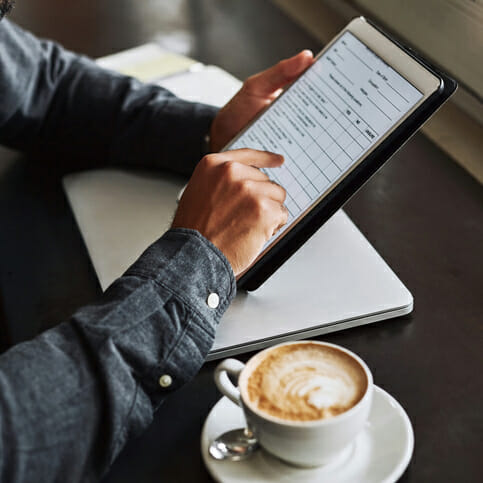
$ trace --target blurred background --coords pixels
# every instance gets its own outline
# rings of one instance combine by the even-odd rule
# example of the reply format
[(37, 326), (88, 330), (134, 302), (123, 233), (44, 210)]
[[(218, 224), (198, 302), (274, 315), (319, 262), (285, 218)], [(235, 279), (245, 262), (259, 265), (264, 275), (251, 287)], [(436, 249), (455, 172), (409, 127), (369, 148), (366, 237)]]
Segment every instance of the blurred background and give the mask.
[(301, 29), (290, 28), (294, 22), (278, 8), (266, 0), (98, 0), (86, 0), (79, 2), (72, 0), (18, 0), (11, 18), (37, 34), (58, 40), (66, 47), (93, 57), (103, 56), (141, 44), (154, 39), (166, 49), (189, 56), (208, 64), (217, 64), (238, 77), (242, 78), (275, 62), (282, 56), (292, 54), (305, 47), (319, 49), (323, 43)]
[(244, 78), (303, 48), (319, 49), (328, 41), (353, 17), (362, 14), (374, 19), (455, 77), (460, 85), (457, 95), (424, 129), (425, 134), (479, 180), (483, 182), (483, 162), (481, 158), (483, 135), (483, 0), (383, 0), (147, 0), (86, 0), (79, 2), (72, 0), (18, 0), (12, 16), (15, 21), (39, 35), (55, 39), (69, 48), (93, 57), (104, 56), (154, 39), (165, 49), (192, 57), (205, 63), (218, 65), (239, 78)]

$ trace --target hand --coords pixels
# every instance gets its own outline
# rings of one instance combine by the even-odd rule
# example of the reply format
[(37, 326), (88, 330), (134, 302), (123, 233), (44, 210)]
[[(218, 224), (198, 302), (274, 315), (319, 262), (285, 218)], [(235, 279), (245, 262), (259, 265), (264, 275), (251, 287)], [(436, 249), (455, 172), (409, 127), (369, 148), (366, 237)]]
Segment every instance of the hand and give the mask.
[(173, 222), (172, 227), (190, 228), (198, 231), (222, 251), (230, 263), (236, 276), (244, 271), (255, 259), (264, 245), (278, 229), (287, 222), (288, 213), (283, 204), (286, 194), (283, 188), (269, 180), (268, 176), (256, 168), (277, 167), (283, 163), (283, 157), (272, 153), (247, 149), (240, 149), (205, 156), (197, 166), (181, 199)]
[(264, 108), (277, 98), (284, 87), (300, 75), (314, 61), (312, 51), (304, 50), (295, 56), (282, 61), (270, 68), (247, 79), (240, 90), (219, 112), (212, 124), (210, 131), (211, 144), (210, 148), (213, 152), (217, 152), (221, 149)]

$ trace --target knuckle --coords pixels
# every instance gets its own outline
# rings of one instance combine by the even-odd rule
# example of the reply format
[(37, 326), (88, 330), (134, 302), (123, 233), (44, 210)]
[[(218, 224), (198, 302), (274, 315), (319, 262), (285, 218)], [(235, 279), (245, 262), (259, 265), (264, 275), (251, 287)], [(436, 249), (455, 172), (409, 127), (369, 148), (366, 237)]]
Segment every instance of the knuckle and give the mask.
[(253, 188), (253, 184), (250, 180), (246, 179), (243, 179), (239, 181), (238, 186), (240, 194), (244, 196), (250, 196), (252, 192)]
[(269, 207), (268, 200), (263, 197), (256, 197), (255, 200), (254, 209), (254, 213), (255, 217), (259, 220), (263, 220), (267, 215), (269, 211)]
[(285, 189), (280, 185), (277, 183), (275, 183), (276, 186), (279, 192), (280, 196), (280, 197), (282, 200), (283, 203), (286, 199), (287, 193)]
[(202, 168), (209, 168), (213, 167), (216, 163), (216, 155), (214, 154), (207, 154), (201, 159), (200, 164)]
[(280, 184), (273, 180), (269, 179), (268, 182), (271, 184), (274, 198), (283, 202), (285, 201), (287, 195), (286, 191)]
[(220, 167), (223, 177), (228, 181), (234, 181), (236, 178), (237, 167), (236, 162), (232, 161), (225, 161)]

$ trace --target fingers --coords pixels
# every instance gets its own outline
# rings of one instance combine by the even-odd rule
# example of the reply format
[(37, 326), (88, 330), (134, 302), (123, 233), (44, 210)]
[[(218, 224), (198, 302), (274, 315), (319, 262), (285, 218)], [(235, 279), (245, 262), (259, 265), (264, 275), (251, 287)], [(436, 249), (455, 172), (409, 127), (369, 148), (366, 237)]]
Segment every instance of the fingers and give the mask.
[(309, 50), (305, 50), (292, 57), (281, 61), (267, 70), (249, 77), (244, 84), (244, 88), (252, 94), (259, 96), (268, 96), (292, 81), (297, 77), (308, 67), (314, 62), (313, 53)]
[(288, 221), (288, 211), (286, 207), (282, 204), (278, 202), (273, 200), (269, 200), (268, 203), (270, 215), (270, 227), (267, 238), (269, 238), (279, 231)]
[(270, 180), (266, 180), (264, 181), (254, 181), (252, 185), (254, 192), (260, 195), (268, 198), (281, 204), (285, 202), (286, 197), (286, 193), (285, 189), (278, 184)]
[(245, 179), (253, 180), (256, 182), (269, 182), (270, 179), (269, 176), (256, 167), (250, 166), (243, 164), (239, 164), (240, 176)]
[(259, 169), (255, 167), (240, 163), (232, 161), (227, 161), (224, 167), (234, 179), (243, 180), (248, 180), (256, 182), (269, 182), (270, 180), (269, 176), (267, 175)]
[(284, 206), (286, 205), (281, 205), (281, 208), (284, 212), (286, 216), (284, 221), (273, 231), (272, 236), (276, 235), (280, 230), (284, 226), (287, 224), (289, 215), (288, 209)]
[(285, 201), (286, 197), (286, 190), (281, 186), (277, 182), (271, 181), (267, 183), (266, 182), (264, 187), (266, 196), (278, 202), (283, 205)]
[(286, 191), (258, 168), (263, 168), (280, 166), (283, 162), (283, 157), (273, 153), (248, 149), (239, 149), (205, 156), (198, 166), (196, 173), (210, 172), (219, 173), (213, 178), (213, 186), (221, 187), (221, 189), (212, 189), (211, 193), (220, 193), (225, 197), (227, 192), (231, 193), (226, 202), (224, 208), (233, 205), (232, 201), (235, 200), (235, 205), (252, 214), (244, 220), (258, 220), (253, 226), (262, 233), (267, 240), (287, 222), (288, 212), (283, 204), (286, 198)]
[(226, 162), (235, 161), (239, 163), (258, 168), (277, 167), (283, 164), (283, 156), (265, 151), (261, 151), (245, 148), (229, 151), (227, 151), (213, 155), (209, 155), (216, 159), (216, 162)]

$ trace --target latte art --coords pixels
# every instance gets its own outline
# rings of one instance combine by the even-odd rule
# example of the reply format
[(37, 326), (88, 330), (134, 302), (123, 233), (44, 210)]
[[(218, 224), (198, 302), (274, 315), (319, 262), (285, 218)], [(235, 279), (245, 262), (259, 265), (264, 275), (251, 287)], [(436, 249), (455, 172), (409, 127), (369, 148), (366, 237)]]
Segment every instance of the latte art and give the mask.
[(299, 343), (274, 348), (257, 366), (249, 376), (247, 384), (248, 397), (258, 410), (283, 419), (300, 421), (331, 418), (352, 408), (363, 396), (367, 387), (367, 379), (363, 369), (351, 356), (335, 348), (309, 343)]
[[(345, 381), (341, 378), (336, 378), (333, 376), (327, 376), (320, 374), (314, 376), (311, 372), (307, 372), (306, 367), (304, 367), (302, 372), (295, 374), (285, 389), (285, 397), (289, 397), (306, 398), (308, 404), (318, 409), (329, 408), (345, 402), (346, 404), (354, 398), (354, 388), (349, 381)], [(320, 371), (325, 368), (319, 368)]]

